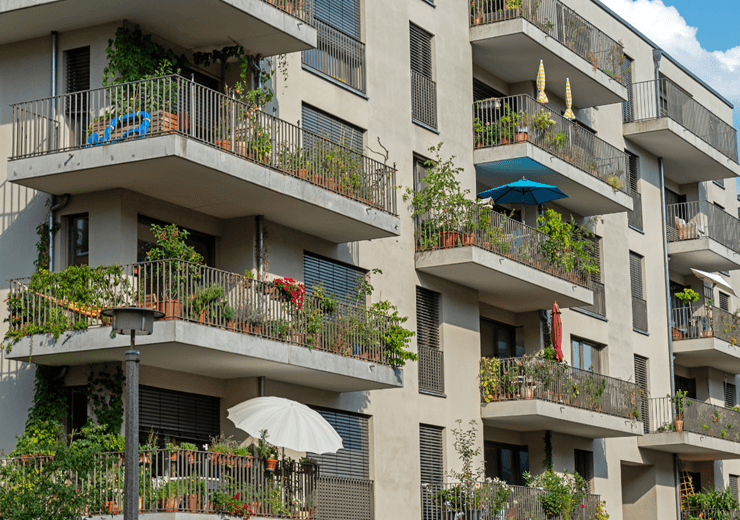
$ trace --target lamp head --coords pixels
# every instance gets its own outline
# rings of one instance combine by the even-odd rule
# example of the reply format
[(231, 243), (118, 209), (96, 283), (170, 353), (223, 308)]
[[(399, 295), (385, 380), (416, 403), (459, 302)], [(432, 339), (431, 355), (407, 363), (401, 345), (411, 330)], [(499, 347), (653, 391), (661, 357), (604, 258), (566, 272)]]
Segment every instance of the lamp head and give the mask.
[(137, 307), (122, 307), (118, 308), (105, 309), (100, 313), (104, 316), (112, 318), (112, 328), (114, 333), (119, 334), (125, 334), (130, 335), (133, 331), (138, 335), (151, 335), (153, 332), (153, 324), (154, 320), (164, 317), (164, 313), (156, 310)]

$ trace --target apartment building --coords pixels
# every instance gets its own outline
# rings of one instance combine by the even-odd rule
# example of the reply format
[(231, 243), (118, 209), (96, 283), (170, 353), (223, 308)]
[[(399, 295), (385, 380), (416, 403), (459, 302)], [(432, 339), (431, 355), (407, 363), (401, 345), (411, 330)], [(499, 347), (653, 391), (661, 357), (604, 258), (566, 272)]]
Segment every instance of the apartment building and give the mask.
[[(452, 429), (476, 419), (485, 474), (523, 487), (525, 472), (544, 472), (547, 437), (555, 471), (579, 472), (589, 484), (588, 518), (595, 500), (604, 500), (613, 520), (677, 518), (681, 483), (690, 477), (694, 490), (737, 487), (740, 452), (740, 412), (735, 411), (739, 365), (736, 294), (692, 272), (699, 269), (740, 290), (740, 219), (734, 180), (740, 173), (731, 103), (597, 0), (242, 0), (105, 2), (24, 0), (0, 7), (0, 123), (2, 205), (0, 235), (0, 294), (26, 302), (21, 312), (2, 306), (3, 331), (47, 323), (49, 309), (84, 328), (53, 334), (22, 334), (2, 356), (0, 378), (0, 450), (12, 451), (32, 401), (35, 365), (54, 366), (69, 392), (72, 427), (87, 420), (86, 386), (90, 373), (120, 366), (129, 338), (113, 337), (98, 314), (32, 284), (37, 226), (51, 219), (59, 226), (50, 247), (53, 272), (77, 265), (122, 266), (107, 281), (126, 303), (154, 306), (168, 315), (141, 345), (141, 433), (156, 429), (165, 441), (203, 443), (222, 432), (246, 440), (227, 418), (226, 409), (259, 394), (286, 397), (314, 407), (341, 433), (346, 450), (319, 457), (318, 516), (331, 519), (448, 518), (430, 496), (450, 482), (446, 471), (459, 468)], [(490, 229), (456, 229), (448, 242), (430, 214), (414, 217), (403, 192), (423, 189), (429, 150), (442, 142), (442, 159), (453, 157), (461, 187), (473, 195), (524, 178), (558, 187), (568, 197), (527, 207), (517, 204), (492, 207)], [(155, 271), (145, 255), (155, 241), (150, 225), (172, 223), (191, 232), (189, 243), (204, 257), (203, 278), (185, 284), (215, 287), (235, 315), (194, 313), (193, 294), (173, 295), (152, 286), (180, 284), (179, 273)], [(108, 87), (102, 85), (108, 42), (121, 27), (144, 34), (193, 65), (177, 75)], [(194, 55), (236, 44), (252, 56), (286, 56), (270, 83), (276, 95), (260, 113), (248, 116), (227, 88), (239, 81), (239, 67), (195, 62)], [(388, 353), (371, 348), (341, 321), (380, 300), (389, 300), (416, 333), (410, 347), (420, 358), (397, 368)], [(549, 209), (589, 230), (598, 271), (565, 264), (544, 253), (537, 218)], [(269, 298), (271, 280), (287, 276), (305, 284), (313, 306), (321, 288), (336, 295), (341, 312), (322, 311), (323, 341), (313, 342), (306, 322), (286, 323), (284, 304)], [(547, 345), (554, 301), (562, 310), (562, 348), (568, 366), (528, 371), (522, 356), (534, 356)], [(480, 390), (481, 358), (487, 358), (497, 385), (489, 399)], [(351, 295), (367, 274), (375, 290), (363, 303)], [(688, 287), (702, 298), (687, 305), (673, 295)], [(681, 418), (671, 397), (678, 390), (688, 392)], [(538, 94), (539, 63), (544, 66), (546, 103)], [(140, 110), (153, 105), (146, 128)], [(388, 321), (370, 324), (381, 335)]]

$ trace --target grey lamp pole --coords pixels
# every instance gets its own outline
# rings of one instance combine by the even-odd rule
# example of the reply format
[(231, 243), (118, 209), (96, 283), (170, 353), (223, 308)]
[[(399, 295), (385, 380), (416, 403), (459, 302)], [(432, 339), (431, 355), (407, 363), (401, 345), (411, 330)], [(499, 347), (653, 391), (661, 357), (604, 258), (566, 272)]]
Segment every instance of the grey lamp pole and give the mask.
[(125, 455), (124, 492), (124, 520), (138, 520), (139, 496), (138, 446), (139, 398), (138, 394), (140, 353), (135, 347), (135, 337), (137, 332), (144, 335), (152, 335), (154, 319), (159, 319), (163, 317), (164, 313), (150, 309), (134, 307), (123, 307), (103, 310), (102, 315), (113, 318), (112, 329), (115, 334), (130, 334), (130, 348), (125, 355), (126, 362)]

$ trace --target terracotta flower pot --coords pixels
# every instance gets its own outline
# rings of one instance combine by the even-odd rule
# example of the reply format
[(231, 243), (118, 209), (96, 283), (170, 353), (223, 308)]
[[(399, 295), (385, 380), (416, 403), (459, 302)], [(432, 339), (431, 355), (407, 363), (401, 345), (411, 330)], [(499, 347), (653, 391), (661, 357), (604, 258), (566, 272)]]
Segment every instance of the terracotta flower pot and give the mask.
[(440, 248), (447, 248), (456, 247), (460, 240), (462, 233), (458, 231), (439, 231), (439, 242)]
[(277, 459), (265, 459), (265, 470), (268, 471), (275, 471), (277, 463)]
[(178, 511), (180, 499), (179, 497), (170, 497), (164, 498), (158, 500), (158, 507), (160, 511), (167, 512), (174, 512)]
[(683, 427), (684, 421), (682, 420), (676, 420), (675, 423), (676, 430), (677, 432), (681, 432), (683, 431)]
[(194, 513), (200, 512), (200, 494), (190, 494), (185, 497), (185, 506), (188, 511)]
[(101, 504), (103, 512), (113, 514), (120, 514), (120, 508), (115, 502), (111, 501), (103, 501)]

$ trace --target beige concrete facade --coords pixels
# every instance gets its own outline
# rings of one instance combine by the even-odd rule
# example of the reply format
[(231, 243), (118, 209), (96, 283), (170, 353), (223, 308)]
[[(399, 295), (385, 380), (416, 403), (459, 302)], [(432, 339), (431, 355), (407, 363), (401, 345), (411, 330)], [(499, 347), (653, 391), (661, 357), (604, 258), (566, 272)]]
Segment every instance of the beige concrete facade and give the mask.
[[(544, 346), (539, 310), (549, 310), (553, 298), (563, 299), (563, 351), (571, 364), (571, 337), (602, 345), (601, 372), (613, 378), (635, 382), (635, 354), (648, 358), (649, 397), (663, 397), (671, 392), (670, 322), (665, 259), (659, 146), (665, 142), (665, 187), (690, 201), (709, 200), (735, 218), (739, 211), (734, 179), (740, 168), (698, 137), (651, 139), (633, 123), (623, 126), (622, 103), (629, 90), (562, 45), (548, 49), (558, 78), (572, 69), (594, 100), (607, 100), (613, 104), (575, 103), (577, 119), (610, 145), (638, 156), (643, 228), (629, 227), (627, 211), (636, 201), (530, 143), (525, 154), (540, 162), (557, 162), (550, 181), (564, 180), (573, 192), (571, 203), (545, 205), (592, 227), (601, 241), (605, 317), (565, 307), (594, 303), (593, 292), (476, 248), (473, 260), (445, 251), (415, 255), (414, 221), (398, 189), (396, 217), (177, 135), (70, 152), (74, 165), (66, 166), (67, 152), (0, 162), (0, 300), (9, 294), (8, 280), (32, 275), (37, 226), (47, 218), (47, 192), (74, 194), (54, 218), (63, 225), (55, 240), (55, 269), (69, 264), (69, 215), (89, 214), (90, 266), (136, 263), (139, 214), (215, 236), (215, 267), (234, 273), (257, 270), (255, 215), (266, 215), (270, 279), (285, 276), (304, 281), (303, 254), (308, 252), (365, 269), (381, 268), (383, 274), (373, 276), (374, 300), (389, 299), (416, 329), (416, 286), (440, 293), (440, 336), (444, 359), (444, 396), (419, 393), (419, 364), (411, 361), (401, 371), (369, 364), (271, 341), (231, 340), (231, 332), (172, 322), (144, 343), (141, 384), (218, 397), (224, 433), (246, 439), (226, 418), (226, 409), (259, 394), (256, 376), (268, 374), (265, 393), (318, 406), (362, 414), (370, 418), (370, 479), (374, 481), (375, 518), (421, 519), (419, 424), (444, 427), (444, 468), (459, 468), (451, 431), (459, 420), (480, 422), (480, 440), (528, 447), (530, 472), (544, 470), (544, 431), (552, 427), (554, 467), (559, 471), (575, 469), (574, 450), (593, 451), (593, 493), (602, 496), (612, 520), (676, 519), (675, 454), (686, 454), (680, 468), (700, 474), (703, 488), (728, 487), (730, 475), (739, 475), (740, 442), (686, 433), (642, 435), (642, 423), (535, 400), (518, 409), (515, 402), (481, 405), (478, 381), (481, 353), (481, 317), (520, 329), (525, 353), (534, 354)], [(420, 0), (360, 1), (367, 85), (364, 95), (304, 68), (299, 51), (287, 55), (288, 76), (275, 75), (275, 114), (295, 125), (307, 104), (363, 129), (365, 146), (379, 151), (379, 138), (397, 169), (396, 182), (402, 188), (413, 186), (414, 155), (429, 156), (429, 148), (444, 141), (443, 154), (465, 170), (460, 183), (473, 193), (477, 186), (476, 165), (504, 150), (475, 150), (471, 116), (473, 77), (504, 95), (536, 94), (534, 81), (540, 57), (537, 48), (551, 45), (538, 28), (522, 19), (500, 31), (470, 27), (470, 6), (463, 1), (430, 3)], [(51, 96), (51, 37), (46, 32), (58, 30), (57, 92), (64, 95), (64, 51), (90, 45), (91, 88), (101, 87), (107, 41), (130, 13), (116, 18), (90, 15), (89, 25), (34, 27), (34, 32), (0, 38), (0, 157), (12, 156), (13, 113), (9, 105)], [(89, 364), (122, 361), (125, 338), (109, 339), (99, 328), (59, 339), (26, 338), (10, 353), (0, 354), (0, 451), (11, 451), (24, 426), (33, 394), (34, 363), (72, 366), (65, 380), (69, 386), (85, 383)], [(696, 380), (696, 399), (722, 407), (725, 383), (737, 383), (739, 347), (716, 337), (675, 341), (675, 375)], [(409, 22), (431, 33), (437, 100), (437, 132), (412, 122), (409, 37)], [(632, 63), (632, 83), (656, 79), (652, 45), (593, 0), (562, 1), (614, 40), (621, 41)], [(670, 281), (704, 292), (704, 284), (686, 269), (735, 268), (739, 253), (708, 239), (670, 245), (669, 253), (692, 253), (690, 263), (669, 269)], [(316, 45), (315, 33), (253, 0), (214, 1), (272, 28), (281, 50), (298, 51)], [(732, 125), (732, 107), (665, 55), (658, 69), (717, 117)], [(225, 45), (208, 23), (210, 40), (194, 43), (187, 30), (158, 33), (144, 14), (130, 20), (186, 52)], [(648, 331), (634, 329), (629, 252), (641, 255)], [(690, 159), (705, 168), (694, 176), (686, 169), (671, 175), (669, 157), (677, 147), (693, 147)], [(516, 49), (520, 37), (527, 59), (505, 61), (513, 82), (497, 75), (496, 49)], [(564, 93), (548, 89), (549, 107), (558, 113), (565, 109)], [(18, 7), (53, 10), (55, 2), (17, 1)], [(726, 173), (724, 187), (704, 177), (704, 169)], [(740, 276), (734, 270), (723, 277), (740, 293)], [(0, 25), (21, 15), (0, 9)], [(160, 175), (158, 158), (177, 155)], [(168, 366), (168, 359), (185, 353), (191, 357)], [(234, 69), (221, 79), (232, 86), (237, 75)], [(191, 190), (193, 199), (209, 196), (209, 204), (185, 200)], [(730, 297), (729, 310), (740, 308), (740, 298)], [(264, 366), (264, 374), (249, 366), (255, 359)], [(254, 48), (272, 49), (263, 39)], [(473, 277), (487, 277), (476, 289)], [(580, 422), (590, 425), (578, 436)], [(221, 75), (214, 65), (207, 73)]]

